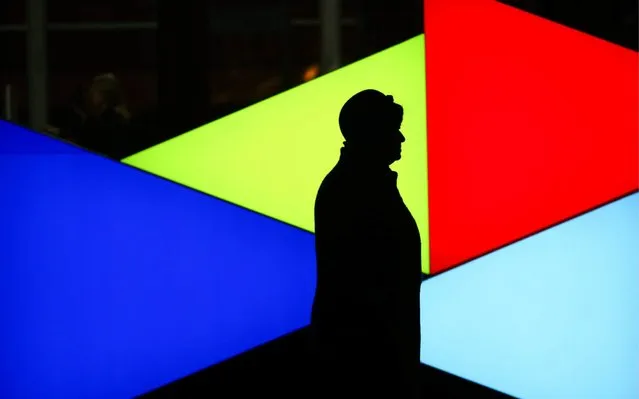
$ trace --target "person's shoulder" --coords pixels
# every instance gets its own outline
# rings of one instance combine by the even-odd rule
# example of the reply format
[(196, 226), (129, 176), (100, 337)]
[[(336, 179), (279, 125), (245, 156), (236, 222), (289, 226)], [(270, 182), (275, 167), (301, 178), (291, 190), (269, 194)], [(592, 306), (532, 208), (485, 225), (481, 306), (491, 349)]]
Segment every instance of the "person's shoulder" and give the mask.
[(332, 192), (336, 184), (336, 178), (334, 170), (330, 170), (325, 176), (322, 180), (318, 188), (317, 193), (317, 198), (319, 199), (324, 197)]
[(348, 186), (349, 175), (347, 171), (342, 167), (338, 164), (328, 172), (322, 181), (320, 187), (320, 191), (342, 190), (344, 186)]
[(358, 204), (365, 198), (369, 197), (374, 191), (369, 182), (351, 170), (336, 165), (324, 178), (319, 187), (316, 200), (327, 203), (339, 202), (341, 206), (346, 207), (352, 203)]

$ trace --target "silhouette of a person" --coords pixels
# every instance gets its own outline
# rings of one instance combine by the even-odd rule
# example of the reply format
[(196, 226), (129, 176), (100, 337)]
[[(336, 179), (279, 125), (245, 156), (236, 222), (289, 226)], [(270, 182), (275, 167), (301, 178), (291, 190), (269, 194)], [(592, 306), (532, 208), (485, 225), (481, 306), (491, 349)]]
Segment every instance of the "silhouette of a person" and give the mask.
[(333, 397), (367, 397), (411, 398), (417, 396), (419, 383), (420, 323), (419, 298), (421, 279), (421, 243), (419, 231), (397, 188), (397, 174), (388, 167), (401, 158), (401, 145), (406, 140), (400, 130), (404, 109), (392, 97), (375, 90), (365, 90), (356, 94), (345, 103), (339, 115), (339, 125), (345, 140), (339, 160), (320, 185), (315, 204), (315, 221), (317, 272), (317, 284), (311, 320), (319, 371), (318, 389)]

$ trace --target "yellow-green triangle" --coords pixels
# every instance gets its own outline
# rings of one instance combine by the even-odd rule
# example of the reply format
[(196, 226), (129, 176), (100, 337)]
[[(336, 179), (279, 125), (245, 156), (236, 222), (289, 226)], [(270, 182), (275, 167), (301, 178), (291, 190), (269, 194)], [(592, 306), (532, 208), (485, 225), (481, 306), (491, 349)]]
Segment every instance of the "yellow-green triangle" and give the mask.
[(336, 163), (343, 140), (338, 125), (338, 115), (341, 107), (350, 96), (363, 89), (373, 88), (392, 95), (406, 109), (402, 131), (407, 139), (403, 147), (402, 160), (392, 166), (399, 173), (398, 184), (405, 201), (418, 223), (423, 241), (423, 271), (428, 274), (428, 237), (426, 133), (426, 103), (424, 39), (421, 35), (412, 39), (230, 115), (126, 158), (122, 162), (242, 206), (309, 231), (314, 231), (313, 210), (315, 197), (321, 181)]

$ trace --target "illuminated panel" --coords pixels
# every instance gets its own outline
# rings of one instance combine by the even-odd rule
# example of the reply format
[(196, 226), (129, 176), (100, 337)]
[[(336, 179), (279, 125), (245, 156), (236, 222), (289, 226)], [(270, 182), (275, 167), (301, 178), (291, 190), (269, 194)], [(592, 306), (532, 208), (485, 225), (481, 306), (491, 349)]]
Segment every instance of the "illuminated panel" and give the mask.
[(310, 231), (314, 231), (313, 212), (315, 196), (322, 180), (338, 159), (343, 140), (338, 125), (338, 114), (345, 101), (358, 91), (368, 88), (374, 88), (393, 95), (405, 108), (405, 117), (402, 131), (407, 139), (402, 151), (403, 159), (392, 167), (399, 172), (399, 188), (406, 203), (419, 225), (423, 244), (423, 270), (428, 273), (428, 215), (427, 211), (424, 40), (422, 35), (403, 43), (214, 122), (127, 158), (123, 162), (243, 206)]
[(427, 364), (520, 398), (639, 398), (639, 290), (639, 252), (636, 245), (639, 239), (639, 194), (634, 194), (473, 261), (468, 264), (427, 280), (422, 285), (422, 338), (421, 361)]
[(425, 27), (427, 68), (429, 193), (431, 272), (437, 273), (591, 208), (638, 187), (638, 58), (637, 53), (494, 1), (484, 0), (426, 0), (425, 5)]
[[(308, 324), (315, 284), (314, 235), (107, 159), (68, 147), (66, 155), (58, 141), (0, 122), (0, 326), (0, 398), (130, 398), (180, 378)], [(20, 143), (30, 142), (39, 151), (29, 152)]]
[(19, 129), (14, 125), (10, 124), (0, 119), (0, 156), (5, 155), (42, 155), (65, 154), (71, 155), (86, 154), (85, 150), (79, 147), (66, 143), (61, 140), (51, 140), (43, 139), (42, 135), (29, 133), (25, 134), (18, 134), (14, 133)]

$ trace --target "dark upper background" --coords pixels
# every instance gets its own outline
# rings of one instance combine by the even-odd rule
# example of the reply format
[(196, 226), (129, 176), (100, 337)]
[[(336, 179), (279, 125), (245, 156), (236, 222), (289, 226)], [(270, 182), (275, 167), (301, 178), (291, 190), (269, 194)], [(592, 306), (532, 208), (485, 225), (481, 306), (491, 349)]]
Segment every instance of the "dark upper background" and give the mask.
[[(122, 80), (133, 116), (143, 121), (145, 136), (136, 150), (153, 144), (302, 83), (305, 71), (320, 64), (319, 0), (195, 0), (182, 2), (166, 0), (48, 0), (46, 16), (50, 25), (47, 38), (48, 82), (47, 94), (49, 119), (55, 121), (58, 110), (67, 105), (77, 85), (99, 73), (113, 72)], [(422, 0), (342, 0), (341, 65), (353, 62), (422, 33)], [(637, 51), (637, 0), (503, 0), (503, 2)], [(26, 30), (27, 0), (1, 0), (0, 5), (0, 88), (11, 83), (14, 120), (26, 124), (28, 120)]]

